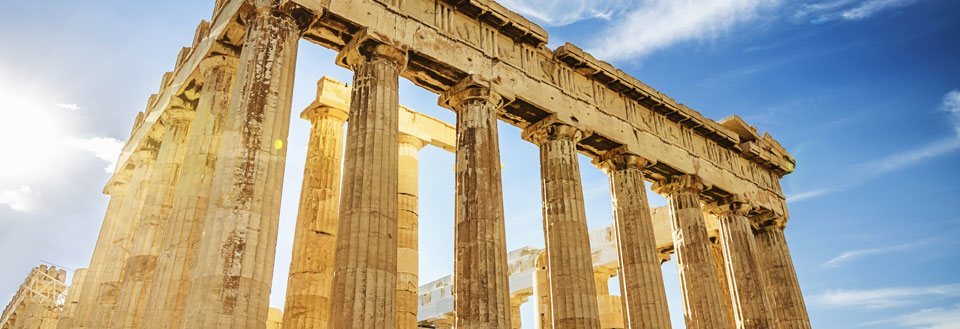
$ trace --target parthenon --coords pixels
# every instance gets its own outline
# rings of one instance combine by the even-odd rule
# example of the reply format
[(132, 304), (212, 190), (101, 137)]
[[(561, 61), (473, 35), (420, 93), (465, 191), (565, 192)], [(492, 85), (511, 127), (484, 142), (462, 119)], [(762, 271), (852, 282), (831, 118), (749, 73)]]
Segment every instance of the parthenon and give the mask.
[[(70, 310), (58, 328), (390, 328), (520, 328), (519, 304), (533, 302), (537, 328), (671, 328), (669, 312), (682, 312), (687, 328), (811, 328), (784, 233), (789, 214), (779, 180), (794, 170), (795, 160), (777, 141), (734, 115), (716, 122), (570, 43), (550, 50), (546, 30), (491, 0), (217, 0), (211, 21), (199, 22), (193, 42), (178, 53), (173, 70), (164, 74), (159, 88), (137, 117), (115, 172), (104, 189), (110, 200), (90, 263), (69, 289)], [(337, 52), (336, 63), (354, 73), (350, 85), (319, 76), (317, 99), (300, 114), (311, 127), (282, 321), (269, 307), (298, 48), (301, 39)], [(418, 277), (418, 152), (429, 145), (455, 154), (454, 272), (450, 278), (421, 286)], [(497, 121), (523, 129), (520, 138), (539, 147), (545, 249), (526, 248), (507, 253)], [(613, 226), (591, 233), (587, 227), (579, 155), (588, 156), (610, 179)], [(400, 77), (438, 95), (437, 104), (457, 114), (453, 126), (398, 104)], [(668, 310), (661, 265), (670, 256), (677, 260), (684, 309)], [(669, 207), (651, 209), (646, 184), (669, 201)], [(617, 298), (603, 283), (614, 276), (622, 287)]]

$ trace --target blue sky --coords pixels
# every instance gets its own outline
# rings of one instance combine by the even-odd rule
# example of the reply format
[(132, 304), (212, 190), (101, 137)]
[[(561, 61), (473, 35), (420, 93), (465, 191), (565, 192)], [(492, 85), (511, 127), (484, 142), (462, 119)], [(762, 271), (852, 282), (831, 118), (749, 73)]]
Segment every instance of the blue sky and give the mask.
[[(798, 159), (797, 171), (783, 179), (792, 217), (786, 233), (815, 328), (960, 328), (960, 214), (956, 210), (960, 188), (960, 2), (945, 0), (832, 0), (810, 1), (758, 0), (509, 0), (502, 3), (542, 24), (551, 33), (551, 47), (571, 41), (715, 120), (736, 113), (776, 138)], [(0, 12), (0, 271), (0, 300), (7, 301), (30, 268), (44, 261), (72, 268), (84, 267), (89, 260), (107, 199), (100, 194), (118, 147), (128, 137), (134, 116), (158, 87), (162, 73), (171, 69), (180, 47), (189, 44), (198, 21), (210, 17), (213, 1), (153, 1), (5, 1)], [(428, 147), (421, 153), (421, 278), (424, 283), (453, 272), (453, 156)], [(501, 124), (508, 245), (512, 249), (528, 245), (542, 247), (537, 148), (519, 139), (519, 129)], [(272, 305), (281, 307), (308, 133), (305, 121), (292, 120)], [(349, 82), (351, 73), (333, 65), (334, 52), (301, 42), (293, 110), (295, 116), (313, 99), (315, 81), (324, 74)], [(580, 160), (590, 228), (611, 224), (607, 178), (584, 158)], [(454, 113), (436, 107), (436, 96), (403, 81), (400, 103), (453, 123)], [(663, 265), (675, 328), (682, 328), (675, 263)], [(654, 195), (651, 202), (662, 206), (663, 199)], [(527, 320), (533, 310), (523, 307)]]

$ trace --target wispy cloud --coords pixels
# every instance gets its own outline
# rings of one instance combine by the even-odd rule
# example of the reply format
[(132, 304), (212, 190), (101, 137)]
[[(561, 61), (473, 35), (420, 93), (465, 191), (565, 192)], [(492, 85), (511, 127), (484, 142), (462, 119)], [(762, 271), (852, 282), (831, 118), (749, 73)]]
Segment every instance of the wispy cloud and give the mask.
[(72, 111), (77, 111), (81, 109), (81, 108), (78, 104), (66, 103), (58, 103), (53, 105), (60, 108), (65, 109)]
[(867, 256), (880, 255), (905, 251), (933, 243), (936, 239), (927, 239), (925, 240), (889, 246), (845, 251), (834, 257), (822, 264), (825, 267), (838, 267), (843, 264), (850, 261)]
[(795, 193), (791, 194), (787, 196), (786, 201), (792, 203), (800, 202), (805, 200), (812, 199), (825, 195), (833, 193), (838, 190), (834, 188), (826, 188), (824, 189), (820, 189), (814, 190)]
[(98, 158), (108, 163), (104, 170), (108, 173), (113, 172), (125, 142), (112, 138), (104, 137), (81, 138), (70, 137), (65, 140), (67, 145), (76, 149), (89, 152)]
[(887, 308), (912, 304), (922, 301), (927, 301), (936, 298), (960, 297), (960, 283), (943, 285), (916, 287), (887, 288), (863, 290), (831, 290), (815, 296), (815, 301), (820, 305), (832, 307), (876, 309)]
[(638, 0), (569, 0), (565, 1), (547, 0), (502, 0), (498, 2), (508, 8), (543, 24), (554, 26), (561, 26), (592, 18), (607, 19), (619, 12), (637, 5)]
[(728, 32), (738, 25), (757, 19), (765, 9), (774, 7), (780, 4), (780, 0), (648, 0), (618, 18), (600, 34), (604, 36), (589, 47), (598, 57), (609, 60), (639, 59), (655, 51), (681, 42), (712, 39)]
[(944, 96), (942, 108), (949, 115), (954, 131), (953, 135), (945, 139), (941, 140), (909, 150), (882, 158), (882, 159), (870, 162), (866, 164), (867, 169), (882, 173), (894, 171), (915, 165), (930, 159), (954, 152), (960, 148), (960, 90), (953, 90)]
[(916, 2), (916, 0), (832, 0), (808, 4), (805, 4), (799, 7), (794, 14), (794, 17), (804, 20), (808, 20), (812, 23), (817, 24), (840, 20), (847, 21), (858, 21), (867, 19), (877, 14), (890, 9), (905, 7)]
[(909, 328), (918, 329), (960, 329), (960, 304), (956, 304), (950, 307), (941, 307), (925, 309), (890, 319), (863, 324), (866, 326), (881, 325), (887, 326), (892, 325)]
[(843, 191), (856, 186), (884, 174), (901, 170), (950, 153), (960, 150), (960, 90), (953, 90), (944, 95), (941, 106), (941, 110), (947, 113), (953, 132), (949, 137), (905, 151), (886, 156), (854, 166), (862, 175), (854, 180), (839, 186), (792, 194), (793, 201), (797, 202), (811, 199)]
[(30, 210), (30, 206), (29, 197), (32, 192), (31, 188), (28, 186), (22, 186), (15, 190), (4, 190), (0, 191), (0, 205), (5, 205), (16, 211), (25, 212)]
[(944, 140), (938, 141), (928, 145), (889, 156), (879, 160), (868, 163), (867, 167), (872, 170), (882, 173), (894, 171), (912, 166), (933, 158), (953, 152), (960, 148), (960, 138), (950, 138)]

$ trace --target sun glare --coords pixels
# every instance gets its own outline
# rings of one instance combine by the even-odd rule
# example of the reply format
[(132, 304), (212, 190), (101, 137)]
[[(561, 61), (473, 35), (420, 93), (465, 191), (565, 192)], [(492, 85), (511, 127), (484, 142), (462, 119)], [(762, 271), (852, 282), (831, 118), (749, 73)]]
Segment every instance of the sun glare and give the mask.
[(57, 165), (58, 149), (64, 138), (64, 119), (60, 109), (42, 95), (33, 94), (4, 81), (0, 81), (0, 159), (0, 181), (3, 185), (20, 183), (42, 174), (46, 170)]

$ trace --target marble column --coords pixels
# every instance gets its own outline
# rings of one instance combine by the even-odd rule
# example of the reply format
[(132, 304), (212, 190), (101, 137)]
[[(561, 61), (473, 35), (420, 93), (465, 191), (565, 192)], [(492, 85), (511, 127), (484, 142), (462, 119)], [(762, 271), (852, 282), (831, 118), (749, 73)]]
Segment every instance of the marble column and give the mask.
[(398, 247), (397, 256), (397, 312), (399, 329), (418, 329), (417, 315), (418, 306), (418, 221), (418, 194), (419, 152), (426, 145), (424, 141), (414, 136), (402, 134), (398, 138), (399, 143), (398, 156), (398, 226), (397, 243)]
[(690, 175), (670, 177), (668, 181), (655, 183), (654, 190), (668, 199), (670, 206), (674, 245), (683, 299), (685, 321), (687, 329), (712, 329), (725, 327), (729, 324), (724, 308), (724, 304), (710, 249), (710, 243), (705, 224), (703, 211), (699, 195), (706, 187), (698, 177)]
[(185, 151), (186, 138), (194, 115), (193, 108), (173, 107), (167, 109), (161, 118), (164, 131), (159, 148), (155, 167), (150, 176), (145, 200), (139, 217), (135, 225), (130, 254), (126, 259), (120, 284), (119, 297), (111, 327), (119, 329), (142, 328), (143, 315), (147, 311), (146, 304), (155, 278), (159, 253), (174, 201), (174, 191)]
[(779, 329), (810, 329), (811, 326), (790, 253), (784, 234), (784, 223), (780, 221), (772, 221), (760, 227), (755, 233), (755, 238), (757, 245), (757, 251), (760, 256), (760, 268), (765, 279), (767, 296), (771, 302), (770, 307), (775, 320)]
[(189, 274), (197, 262), (198, 246), (208, 206), (217, 155), (229, 105), (230, 91), (236, 70), (237, 59), (233, 57), (217, 56), (204, 59), (199, 65), (203, 80), (193, 121), (187, 139), (185, 153), (174, 195), (170, 219), (166, 225), (164, 239), (160, 246), (156, 277), (147, 300), (143, 323), (144, 329), (164, 329), (182, 321), (186, 297), (190, 288)]
[(510, 298), (510, 305), (511, 329), (522, 329), (521, 308), (522, 304), (526, 302), (529, 295), (520, 295), (518, 296), (514, 296)]
[(629, 326), (626, 325), (621, 296), (615, 296), (610, 294), (609, 285), (609, 281), (612, 277), (617, 276), (617, 267), (611, 267), (598, 266), (594, 268), (595, 285), (597, 289), (597, 293), (598, 307), (600, 319), (600, 328), (624, 328)]
[(752, 208), (735, 197), (725, 201), (710, 211), (719, 217), (720, 228), (719, 235), (725, 261), (728, 283), (731, 288), (733, 309), (737, 327), (741, 329), (761, 329), (774, 328), (773, 320), (770, 313), (769, 302), (765, 293), (763, 274), (760, 270), (758, 250), (753, 234), (752, 224), (747, 215)]
[(502, 189), (501, 167), (497, 129), (497, 112), (505, 102), (501, 95), (491, 90), (489, 84), (475, 77), (468, 77), (444, 93), (439, 102), (457, 112), (456, 197), (455, 215), (454, 304), (457, 328), (510, 328), (509, 299), (510, 298)]
[(710, 245), (711, 254), (713, 258), (713, 263), (716, 270), (719, 285), (724, 304), (724, 308), (730, 328), (736, 328), (736, 318), (733, 311), (732, 294), (731, 296), (732, 291), (727, 277), (725, 260), (721, 243), (720, 244), (719, 232), (711, 232), (710, 237), (711, 244)]
[(283, 175), (287, 149), (293, 80), (300, 29), (295, 19), (288, 13), (276, 8), (258, 8), (249, 22), (240, 56), (216, 161), (207, 210), (202, 225), (196, 264), (191, 273), (191, 282), (182, 327), (187, 328), (262, 328), (267, 321), (269, 297), (273, 272)]
[(134, 166), (128, 189), (128, 196), (119, 213), (110, 249), (104, 260), (104, 265), (98, 277), (99, 285), (97, 289), (95, 305), (88, 327), (97, 329), (110, 328), (115, 313), (119, 295), (120, 282), (125, 263), (133, 244), (135, 226), (142, 214), (142, 208), (148, 196), (149, 182), (157, 158), (158, 142), (151, 139), (143, 142), (143, 146), (132, 155), (130, 159)]
[(671, 326), (665, 290), (655, 238), (653, 224), (645, 187), (643, 169), (649, 162), (636, 155), (614, 150), (603, 156), (601, 166), (609, 176), (614, 214), (614, 223), (617, 233), (621, 294), (628, 327), (633, 329), (648, 328), (662, 328), (667, 329)]
[(545, 239), (551, 287), (553, 324), (555, 328), (599, 328), (599, 315), (589, 239), (576, 146), (583, 134), (573, 127), (548, 118), (526, 128), (523, 134), (525, 139), (540, 146), (540, 155)]
[(77, 326), (76, 318), (78, 309), (77, 307), (84, 287), (84, 283), (87, 277), (88, 269), (84, 268), (75, 269), (72, 279), (66, 298), (64, 302), (62, 312), (55, 328), (62, 329), (69, 329)]
[(76, 309), (76, 314), (72, 324), (69, 328), (93, 328), (90, 322), (93, 311), (98, 302), (98, 290), (102, 282), (100, 279), (105, 272), (104, 270), (113, 260), (107, 258), (111, 251), (118, 226), (122, 220), (121, 209), (124, 204), (129, 183), (122, 181), (115, 181), (107, 185), (104, 191), (110, 198), (100, 231), (85, 278), (80, 286), (80, 294)]
[(357, 35), (338, 57), (338, 62), (353, 69), (354, 78), (344, 159), (341, 197), (333, 282), (329, 328), (397, 328), (396, 290), (397, 285), (398, 181), (398, 90), (399, 74), (406, 64), (406, 52), (384, 44), (368, 43), (364, 36)]
[(293, 248), (287, 287), (283, 321), (286, 326), (294, 328), (326, 328), (329, 319), (330, 297), (336, 239), (344, 130), (347, 114), (344, 110), (328, 107), (312, 106), (301, 114), (302, 118), (310, 121), (312, 125), (308, 146)]
[(533, 275), (533, 295), (536, 300), (534, 306), (535, 320), (535, 324), (534, 328), (541, 329), (549, 329), (553, 328), (551, 308), (552, 307), (550, 287), (549, 274), (547, 267), (546, 251), (542, 251), (538, 257), (536, 263), (537, 268)]

